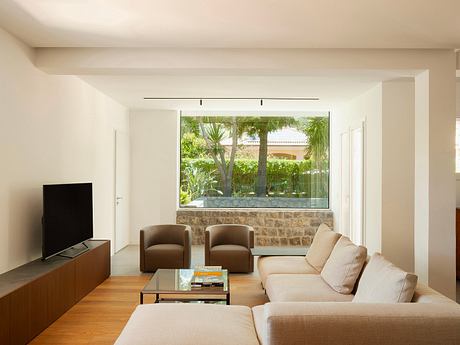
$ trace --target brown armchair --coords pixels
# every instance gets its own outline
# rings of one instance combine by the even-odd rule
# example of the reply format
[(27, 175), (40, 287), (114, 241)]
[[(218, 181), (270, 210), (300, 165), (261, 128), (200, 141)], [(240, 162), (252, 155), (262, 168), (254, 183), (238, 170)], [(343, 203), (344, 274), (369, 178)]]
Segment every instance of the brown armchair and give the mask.
[(153, 272), (160, 268), (189, 268), (191, 260), (191, 228), (187, 225), (170, 224), (166, 225), (155, 225), (146, 227), (140, 230), (140, 270), (143, 272)]
[(252, 227), (246, 225), (226, 224), (207, 226), (205, 233), (205, 265), (218, 265), (232, 272), (253, 272), (254, 260), (250, 248), (254, 248), (254, 231)]

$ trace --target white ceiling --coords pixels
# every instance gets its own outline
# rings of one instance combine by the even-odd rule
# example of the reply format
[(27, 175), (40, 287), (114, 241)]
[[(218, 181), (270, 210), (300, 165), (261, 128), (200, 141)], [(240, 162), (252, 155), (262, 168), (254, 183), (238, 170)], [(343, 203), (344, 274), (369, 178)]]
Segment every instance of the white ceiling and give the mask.
[(305, 48), (460, 48), (460, 0), (236, 0), (53, 0), (0, 0), (0, 25), (33, 47), (206, 47)]
[[(82, 79), (129, 108), (136, 109), (212, 110), (217, 111), (245, 110), (250, 111), (328, 111), (348, 100), (364, 92), (382, 80), (394, 79), (396, 72), (374, 72), (356, 74), (341, 73), (333, 77), (324, 71), (322, 75), (296, 77), (292, 76), (168, 76), (164, 75), (150, 76), (80, 76)], [(190, 101), (176, 100), (172, 101), (143, 100), (144, 97), (234, 97), (238, 98), (249, 97), (261, 98), (268, 97), (319, 97), (320, 101), (273, 101), (265, 100), (262, 107), (259, 100), (240, 101), (232, 100), (204, 100), (201, 107), (198, 100)]]

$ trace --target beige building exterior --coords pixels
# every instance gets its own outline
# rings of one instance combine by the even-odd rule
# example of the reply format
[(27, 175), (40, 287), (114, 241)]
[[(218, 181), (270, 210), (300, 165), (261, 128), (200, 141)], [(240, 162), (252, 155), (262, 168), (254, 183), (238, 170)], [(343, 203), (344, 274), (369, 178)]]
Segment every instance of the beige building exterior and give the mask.
[[(276, 158), (294, 160), (303, 160), (306, 152), (307, 137), (301, 132), (291, 127), (287, 127), (280, 130), (272, 132), (268, 134), (268, 154), (269, 158)], [(238, 140), (239, 150), (240, 154), (243, 154), (249, 158), (257, 159), (260, 145), (259, 138), (255, 137), (245, 136)], [(222, 143), (228, 152), (231, 148), (231, 139), (226, 139)]]

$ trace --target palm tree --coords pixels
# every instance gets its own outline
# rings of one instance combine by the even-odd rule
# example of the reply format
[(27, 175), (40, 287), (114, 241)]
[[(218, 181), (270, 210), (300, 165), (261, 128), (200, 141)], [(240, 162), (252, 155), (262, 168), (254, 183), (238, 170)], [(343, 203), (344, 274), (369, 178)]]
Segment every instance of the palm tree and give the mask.
[[(199, 127), (204, 138), (208, 149), (214, 162), (216, 165), (220, 175), (223, 188), (224, 189), (223, 194), (228, 197), (232, 195), (232, 180), (235, 157), (237, 147), (238, 133), (237, 117), (233, 116), (229, 121), (218, 122), (213, 119), (206, 119), (206, 125), (202, 117), (199, 118)], [(232, 140), (232, 145), (228, 162), (228, 164), (225, 155), (225, 148), (221, 143), (228, 135)]]
[(246, 132), (250, 135), (257, 135), (259, 139), (258, 167), (256, 185), (256, 197), (265, 197), (267, 190), (267, 163), (268, 141), (268, 133), (278, 130), (295, 123), (295, 119), (291, 117), (277, 117), (267, 116), (265, 117), (250, 117), (242, 119), (239, 127), (240, 133)]
[(319, 182), (321, 190), (319, 192), (322, 194), (326, 193), (328, 184), (324, 174), (324, 170), (329, 159), (329, 117), (310, 117), (304, 122), (300, 124), (300, 128), (306, 135), (308, 139), (306, 150), (306, 157), (310, 158), (319, 174)]

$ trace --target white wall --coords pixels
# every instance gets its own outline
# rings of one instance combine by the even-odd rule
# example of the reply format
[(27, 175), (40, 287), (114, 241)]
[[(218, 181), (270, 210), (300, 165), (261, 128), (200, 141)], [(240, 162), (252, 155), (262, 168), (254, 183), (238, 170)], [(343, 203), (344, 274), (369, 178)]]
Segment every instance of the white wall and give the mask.
[(398, 266), (409, 271), (414, 271), (414, 152), (415, 90), (414, 80), (396, 80), (382, 83), (382, 216), (382, 228), (381, 232), (382, 254)]
[[(382, 97), (382, 84), (380, 83), (363, 94), (352, 100), (339, 109), (333, 111), (331, 121), (331, 208), (334, 212), (335, 218), (335, 224), (340, 224), (340, 158), (340, 135), (351, 127), (355, 127), (365, 120), (365, 163), (364, 172), (365, 194), (364, 198), (365, 218), (364, 226), (365, 238), (365, 243), (370, 253), (381, 251), (381, 155)], [(348, 233), (346, 229), (337, 229), (338, 231)]]
[(159, 110), (150, 110), (148, 111), (131, 111), (130, 115), (131, 159), (131, 243), (139, 243), (139, 230), (144, 226), (156, 224), (175, 224), (176, 220), (177, 198), (177, 192), (178, 128), (178, 115), (177, 111)]
[[(450, 87), (453, 77), (448, 67), (436, 74), (424, 70), (413, 80), (385, 82), (353, 100), (336, 112), (333, 124), (333, 145), (339, 145), (340, 133), (364, 116), (366, 121), (365, 212), (365, 242), (370, 252), (379, 251), (396, 264), (407, 270), (414, 271), (418, 274), (420, 282), (426, 283), (450, 297), (455, 298), (455, 241), (446, 241), (454, 232), (454, 214), (440, 218), (441, 210), (447, 210), (455, 203), (452, 193), (454, 172), (453, 156), (454, 118), (452, 114), (454, 95)], [(337, 165), (332, 165), (333, 191), (333, 210), (337, 213), (340, 209), (340, 172)], [(445, 103), (439, 102), (443, 84), (453, 97), (446, 97)], [(332, 162), (337, 161), (340, 146), (332, 146)], [(443, 166), (447, 169), (436, 169)]]
[(0, 29), (0, 102), (1, 106), (0, 125), (0, 273), (41, 256), (42, 185), (46, 183), (59, 183), (85, 181), (94, 182), (94, 238), (112, 239), (114, 222), (114, 130), (118, 128), (128, 130), (129, 123), (127, 109), (93, 88), (76, 77), (70, 76), (50, 76), (34, 67), (33, 63), (34, 55), (32, 50), (4, 31)]
[[(333, 165), (331, 176), (333, 183), (332, 205), (336, 219), (336, 224), (340, 224), (340, 161), (340, 134), (350, 128), (356, 128), (361, 121), (365, 120), (365, 203), (364, 207), (365, 217), (365, 243), (370, 253), (380, 252), (400, 267), (410, 271), (414, 271), (414, 105), (414, 80), (396, 80), (381, 83), (337, 110), (333, 117), (332, 126), (331, 161)], [(347, 229), (337, 229), (342, 232), (348, 233)]]

